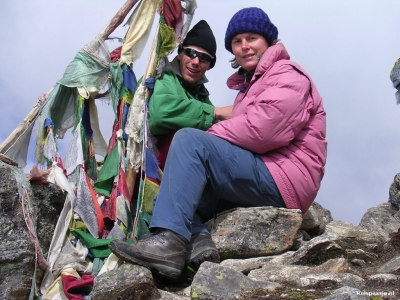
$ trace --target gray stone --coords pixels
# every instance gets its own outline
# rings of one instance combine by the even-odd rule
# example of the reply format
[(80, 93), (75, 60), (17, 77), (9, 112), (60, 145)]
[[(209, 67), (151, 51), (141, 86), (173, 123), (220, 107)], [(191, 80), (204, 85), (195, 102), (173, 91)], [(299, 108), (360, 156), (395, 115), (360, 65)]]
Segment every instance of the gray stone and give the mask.
[(151, 272), (146, 268), (132, 264), (124, 263), (118, 268), (96, 277), (94, 287), (92, 293), (92, 300), (107, 300), (112, 299), (135, 300), (144, 299), (142, 300), (153, 299), (157, 299), (161, 298), (161, 295), (154, 283)]
[(380, 249), (379, 244), (375, 237), (367, 231), (347, 222), (337, 221), (331, 221), (326, 227), (325, 233), (319, 236), (314, 238), (295, 252), (289, 260), (290, 264), (313, 265), (319, 265), (330, 259), (345, 257), (350, 261), (354, 259), (362, 259), (370, 261), (372, 259), (376, 258), (376, 252)]
[(396, 210), (392, 207), (390, 203), (386, 202), (369, 209), (367, 211), (363, 216), (358, 226), (374, 234), (377, 239), (382, 243), (387, 242), (392, 234), (398, 231), (400, 227), (400, 219), (395, 218)]
[(394, 208), (398, 210), (400, 209), (400, 173), (399, 173), (395, 175), (394, 180), (389, 189), (389, 201)]
[(247, 277), (241, 273), (220, 265), (208, 262), (204, 262), (200, 267), (197, 273), (194, 277), (191, 287), (191, 299), (239, 299), (245, 293), (257, 289), (258, 285)]
[(309, 235), (314, 236), (321, 235), (325, 230), (325, 226), (333, 220), (330, 211), (325, 209), (321, 205), (314, 201), (308, 210), (303, 216), (303, 221), (300, 229), (306, 231)]
[(302, 216), (300, 210), (292, 210), (269, 207), (254, 207), (252, 208), (239, 208), (235, 210), (219, 214), (216, 218), (210, 221), (206, 224), (212, 235), (212, 238), (218, 248), (221, 260), (229, 258), (247, 258), (272, 255), (279, 254), (291, 248), (302, 221)]
[(289, 251), (279, 255), (263, 257), (244, 259), (229, 259), (225, 260), (220, 263), (221, 266), (227, 267), (247, 275), (250, 271), (262, 268), (265, 265), (283, 265), (294, 252), (293, 251)]
[(392, 258), (392, 259), (383, 265), (378, 269), (378, 272), (383, 273), (389, 273), (396, 274), (400, 275), (400, 256), (399, 256)]
[(296, 265), (283, 265), (266, 264), (260, 269), (254, 270), (249, 273), (248, 277), (255, 281), (269, 281), (276, 282), (298, 288), (327, 288), (336, 287), (344, 281), (348, 286), (350, 281), (349, 278), (361, 285), (364, 279), (360, 278), (353, 278), (353, 274), (348, 274), (349, 266), (346, 260), (342, 258), (338, 259), (330, 260), (321, 265), (316, 267), (312, 267)]
[(366, 295), (363, 295), (362, 291), (359, 290), (359, 289), (346, 286), (344, 287), (343, 287), (333, 291), (332, 294), (326, 297), (318, 299), (316, 300), (370, 300), (370, 297)]

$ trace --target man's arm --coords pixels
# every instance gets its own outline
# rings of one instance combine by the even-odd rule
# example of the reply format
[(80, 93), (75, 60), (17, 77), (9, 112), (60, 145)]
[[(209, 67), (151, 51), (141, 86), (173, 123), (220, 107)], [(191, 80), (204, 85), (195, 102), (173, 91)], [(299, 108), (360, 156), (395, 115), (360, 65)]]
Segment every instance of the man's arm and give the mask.
[(203, 130), (207, 130), (213, 123), (214, 117), (214, 107), (208, 99), (203, 102), (194, 98), (184, 90), (176, 76), (170, 73), (164, 73), (162, 78), (157, 80), (149, 104), (149, 124), (150, 130), (153, 135), (165, 134), (187, 127), (195, 128)]
[(226, 120), (231, 118), (232, 114), (233, 105), (229, 105), (231, 106), (220, 107), (216, 107), (214, 108), (215, 118), (216, 122), (218, 119), (219, 121)]

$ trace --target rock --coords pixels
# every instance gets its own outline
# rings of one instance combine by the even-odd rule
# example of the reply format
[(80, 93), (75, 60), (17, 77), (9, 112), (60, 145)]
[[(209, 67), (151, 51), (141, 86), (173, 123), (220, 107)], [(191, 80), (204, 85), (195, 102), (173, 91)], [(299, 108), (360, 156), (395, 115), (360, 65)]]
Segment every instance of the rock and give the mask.
[(350, 270), (347, 261), (343, 258), (338, 259), (330, 260), (319, 266), (315, 267), (311, 267), (296, 265), (275, 265), (265, 264), (262, 268), (250, 272), (248, 276), (251, 279), (255, 281), (270, 281), (279, 283), (297, 288), (312, 289), (325, 289), (334, 287), (335, 288), (342, 285), (351, 286), (362, 286), (364, 281), (363, 279), (355, 275), (347, 273)]
[(200, 267), (193, 280), (191, 287), (191, 299), (240, 299), (245, 294), (257, 289), (273, 290), (279, 287), (279, 284), (259, 284), (251, 280), (246, 276), (241, 273), (229, 268), (209, 262), (204, 262)]
[(159, 299), (161, 295), (154, 283), (151, 272), (146, 268), (134, 264), (124, 263), (119, 268), (102, 274), (96, 277), (93, 291), (92, 292), (92, 300), (107, 300), (112, 299), (135, 300), (144, 299), (142, 300), (155, 299)]
[(61, 212), (63, 208), (66, 196), (62, 190), (56, 185), (51, 183), (50, 183), (44, 184), (31, 184), (31, 188), (33, 195), (32, 199), (33, 203), (37, 203), (37, 215), (38, 213), (37, 222), (37, 229), (36, 229), (39, 241), (44, 252), (46, 254), (49, 248), (53, 235), (54, 230)]
[(311, 238), (309, 234), (305, 231), (303, 230), (299, 230), (297, 233), (292, 246), (290, 249), (290, 250), (295, 251), (297, 250), (307, 243)]
[(235, 210), (219, 214), (216, 218), (206, 223), (206, 224), (219, 251), (221, 260), (229, 258), (247, 258), (272, 255), (281, 253), (291, 248), (301, 224), (302, 218), (300, 210), (292, 210), (269, 207), (254, 207), (252, 208), (239, 208)]
[[(134, 264), (123, 263), (111, 270), (96, 277), (90, 299), (154, 299), (177, 300), (200, 299), (304, 299), (342, 300), (381, 299), (399, 299), (400, 291), (400, 212), (393, 203), (394, 190), (391, 186), (391, 200), (369, 209), (364, 215), (359, 225), (332, 219), (330, 212), (315, 202), (303, 217), (299, 210), (280, 209), (269, 207), (241, 208), (221, 213), (207, 224), (222, 259), (220, 265), (208, 262), (203, 263), (196, 274), (186, 268), (179, 283), (173, 285), (153, 276), (148, 269)], [(20, 169), (0, 162), (0, 270), (0, 299), (28, 299), (35, 270), (35, 249), (31, 234), (36, 236), (40, 252), (46, 255), (52, 238), (52, 233), (65, 201), (65, 195), (56, 185), (29, 183)], [(83, 267), (90, 273), (92, 262), (82, 256)], [(39, 285), (42, 273), (38, 263), (36, 269), (36, 280)], [(71, 257), (71, 262), (77, 263), (67, 250), (66, 256)], [(26, 219), (32, 222), (28, 224), (34, 231), (28, 230)], [(400, 182), (400, 172), (397, 179), (396, 185)], [(56, 269), (64, 266), (54, 265)], [(72, 244), (65, 245), (73, 248)]]
[(263, 267), (263, 265), (284, 264), (287, 259), (295, 252), (290, 251), (279, 255), (264, 257), (253, 258), (247, 259), (229, 259), (225, 260), (220, 263), (221, 266), (227, 267), (240, 272), (246, 275), (253, 270), (259, 269)]
[(314, 202), (310, 207), (308, 211), (303, 215), (303, 219), (302, 224), (300, 229), (307, 232), (310, 236), (314, 236), (321, 235), (325, 230), (326, 225), (332, 221), (333, 221), (330, 211), (324, 209), (321, 205), (316, 202)]
[(400, 173), (399, 173), (395, 175), (394, 180), (389, 189), (389, 201), (394, 208), (398, 210), (400, 209)]
[(180, 296), (177, 295), (173, 293), (161, 290), (159, 290), (161, 296), (160, 300), (190, 300), (190, 297)]
[(389, 261), (383, 265), (378, 269), (378, 272), (385, 273), (399, 274), (400, 276), (400, 255), (393, 258)]
[(386, 202), (371, 208), (364, 214), (359, 224), (360, 227), (372, 233), (383, 243), (390, 239), (390, 235), (398, 231), (400, 227), (400, 219), (396, 217), (397, 210), (393, 209), (390, 203)]
[(365, 230), (355, 226), (351, 223), (339, 221), (331, 221), (326, 227), (325, 233), (311, 240), (299, 249), (290, 257), (289, 262), (290, 264), (311, 265), (319, 265), (331, 259), (345, 257), (350, 262), (354, 259), (360, 260), (361, 259), (369, 263), (378, 256), (374, 253), (380, 250), (379, 243), (372, 234)]
[(316, 300), (369, 300), (371, 299), (367, 295), (363, 295), (362, 291), (359, 290), (359, 289), (346, 286), (341, 288), (340, 288), (333, 291), (331, 295), (324, 298), (318, 299)]

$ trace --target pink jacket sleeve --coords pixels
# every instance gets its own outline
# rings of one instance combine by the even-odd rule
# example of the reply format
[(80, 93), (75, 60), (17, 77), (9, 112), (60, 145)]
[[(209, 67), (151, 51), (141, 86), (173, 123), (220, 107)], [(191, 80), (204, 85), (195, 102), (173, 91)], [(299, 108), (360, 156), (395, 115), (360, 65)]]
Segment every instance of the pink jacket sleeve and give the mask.
[(274, 67), (253, 83), (245, 94), (239, 93), (235, 102), (233, 111), (233, 115), (231, 119), (215, 124), (207, 131), (216, 136), (223, 138), (236, 145), (249, 150), (253, 152), (261, 154), (278, 148), (287, 146), (296, 136), (304, 126), (309, 119), (310, 115), (310, 110), (313, 104), (310, 95), (310, 80), (287, 64), (274, 69)]

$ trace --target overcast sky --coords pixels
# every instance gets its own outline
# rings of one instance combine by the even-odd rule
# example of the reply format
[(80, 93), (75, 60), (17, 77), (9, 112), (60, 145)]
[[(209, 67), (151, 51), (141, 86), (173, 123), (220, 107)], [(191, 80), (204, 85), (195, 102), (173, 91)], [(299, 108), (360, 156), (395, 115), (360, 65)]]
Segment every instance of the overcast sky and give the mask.
[[(207, 73), (210, 82), (206, 85), (211, 94), (211, 99), (217, 107), (232, 104), (236, 93), (226, 87), (226, 79), (233, 71), (228, 62), (233, 56), (224, 49), (224, 37), (227, 24), (235, 12), (244, 7), (255, 6), (262, 8), (279, 30), (279, 37), (294, 61), (303, 66), (312, 77), (323, 99), (327, 117), (328, 156), (325, 175), (316, 201), (331, 211), (333, 219), (351, 222), (357, 225), (367, 209), (388, 201), (389, 189), (395, 175), (400, 172), (400, 107), (395, 104), (395, 91), (389, 78), (390, 71), (400, 55), (399, 22), (400, 0), (271, 0), (227, 1), (197, 0), (198, 5), (192, 25), (203, 19), (207, 20), (214, 32), (218, 45), (216, 67)], [(46, 93), (63, 74), (65, 69), (80, 48), (94, 38), (108, 23), (125, 1), (121, 0), (71, 0), (67, 1), (33, 0), (2, 1), (0, 13), (0, 56), (2, 60), (0, 71), (0, 143), (4, 141), (29, 112), (42, 94)], [(111, 106), (100, 102), (98, 107), (101, 114), (102, 130), (107, 142), (110, 134), (113, 117)], [(141, 58), (132, 68), (139, 78), (143, 73), (148, 56), (147, 47)], [(120, 27), (112, 35), (123, 36), (127, 29)], [(118, 42), (110, 42), (110, 51), (119, 46)], [(29, 166), (33, 165), (33, 151), (29, 152)], [(59, 144), (69, 142), (67, 138)]]

